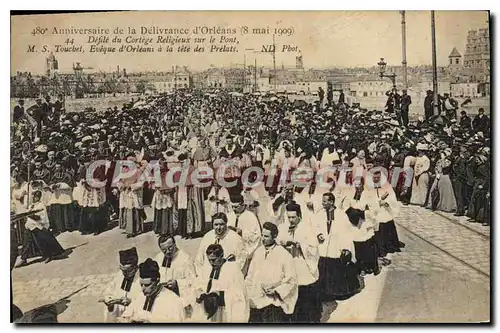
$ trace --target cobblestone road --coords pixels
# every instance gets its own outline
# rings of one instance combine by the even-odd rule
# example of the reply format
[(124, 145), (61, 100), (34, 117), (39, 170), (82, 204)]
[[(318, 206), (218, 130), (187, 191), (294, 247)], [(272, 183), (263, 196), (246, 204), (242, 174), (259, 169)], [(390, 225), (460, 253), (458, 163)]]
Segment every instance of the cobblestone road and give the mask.
[[(474, 231), (469, 229), (457, 222), (458, 224), (451, 222), (448, 216), (444, 217), (429, 210), (420, 207), (410, 206), (403, 206), (397, 221), (397, 225), (407, 230), (415, 235), (424, 239), (436, 247), (437, 252), (432, 256), (418, 261), (425, 267), (427, 262), (432, 262), (447, 267), (454, 267), (461, 271), (475, 278), (482, 276), (488, 280), (490, 273), (490, 236), (484, 232)], [(451, 260), (452, 256), (462, 262), (462, 265), (458, 265)]]

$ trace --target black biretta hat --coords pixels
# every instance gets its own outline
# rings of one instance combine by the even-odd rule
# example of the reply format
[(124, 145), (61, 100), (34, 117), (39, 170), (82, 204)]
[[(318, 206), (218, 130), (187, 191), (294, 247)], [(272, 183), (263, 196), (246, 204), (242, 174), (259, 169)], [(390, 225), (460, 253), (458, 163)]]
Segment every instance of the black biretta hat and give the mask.
[(159, 267), (158, 263), (150, 258), (147, 258), (144, 262), (139, 265), (139, 272), (140, 278), (144, 278), (159, 279), (160, 277)]
[(364, 220), (365, 216), (364, 211), (350, 207), (345, 211), (352, 225), (358, 225), (360, 219), (363, 218)]
[(136, 246), (132, 248), (126, 250), (120, 251), (119, 250), (120, 264), (125, 265), (129, 264), (136, 265), (137, 265), (138, 261), (138, 256)]

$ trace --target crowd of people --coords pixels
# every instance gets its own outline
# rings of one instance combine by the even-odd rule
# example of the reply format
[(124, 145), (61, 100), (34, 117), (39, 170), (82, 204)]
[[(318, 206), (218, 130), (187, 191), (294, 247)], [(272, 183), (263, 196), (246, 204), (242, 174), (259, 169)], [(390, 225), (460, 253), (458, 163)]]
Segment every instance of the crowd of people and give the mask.
[[(136, 248), (120, 251), (120, 271), (103, 301), (106, 321), (149, 322), (203, 321), (220, 322), (319, 322), (328, 303), (348, 299), (363, 290), (363, 276), (379, 274), (381, 266), (392, 264), (386, 256), (403, 248), (394, 223), (401, 205), (411, 204), (468, 217), (470, 222), (490, 224), (490, 123), (482, 108), (473, 120), (463, 111), (459, 120), (430, 114), (413, 121), (393, 110), (369, 111), (337, 101), (308, 103), (302, 100), (223, 92), (176, 91), (170, 94), (134, 100), (118, 108), (88, 112), (69, 112), (60, 98), (53, 104), (48, 97), (25, 111), (22, 101), (16, 108), (11, 133), (11, 187), (12, 211), (17, 214), (37, 209), (37, 213), (14, 223), (16, 241), (23, 245), (20, 266), (24, 266), (30, 257), (41, 255), (48, 261), (66, 254), (54, 236), (71, 230), (96, 235), (118, 225), (129, 238), (148, 231), (146, 220), (153, 219), (151, 231), (158, 235), (159, 254), (140, 263)], [(162, 175), (186, 165), (190, 174), (203, 167), (222, 172), (222, 178), (200, 177), (206, 186), (198, 186), (189, 180), (177, 186), (164, 182), (145, 181), (141, 177), (155, 161)], [(175, 235), (185, 238), (201, 237), (200, 249), (193, 258), (177, 247)], [(403, 103), (408, 109), (412, 99), (403, 92)], [(305, 168), (313, 172), (309, 179), (300, 171)], [(145, 209), (148, 205), (155, 212), (148, 218)], [(254, 169), (263, 170), (260, 183), (258, 172), (247, 174)], [(95, 168), (88, 168), (96, 161), (106, 161)], [(293, 182), (297, 174), (307, 182)], [(136, 167), (124, 166), (118, 161), (127, 161)], [(121, 172), (128, 177), (115, 178)], [(107, 185), (98, 186), (92, 179)]]

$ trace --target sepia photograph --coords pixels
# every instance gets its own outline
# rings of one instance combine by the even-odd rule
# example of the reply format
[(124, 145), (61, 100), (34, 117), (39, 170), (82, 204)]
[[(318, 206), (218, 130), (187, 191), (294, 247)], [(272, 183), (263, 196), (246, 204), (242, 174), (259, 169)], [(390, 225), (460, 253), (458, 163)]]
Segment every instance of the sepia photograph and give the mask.
[(491, 323), (491, 137), (491, 26), (489, 10), (291, 11), (124, 11), (65, 13), (10, 12), (10, 272), (11, 324), (73, 323), (250, 324), (410, 323)]

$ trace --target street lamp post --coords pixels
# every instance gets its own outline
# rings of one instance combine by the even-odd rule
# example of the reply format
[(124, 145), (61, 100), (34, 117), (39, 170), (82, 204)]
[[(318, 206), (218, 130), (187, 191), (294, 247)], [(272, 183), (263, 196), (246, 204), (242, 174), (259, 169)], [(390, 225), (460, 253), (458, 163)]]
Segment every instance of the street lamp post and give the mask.
[(405, 11), (403, 10), (404, 11), (400, 11), (402, 20), (401, 22), (402, 26), (402, 54), (403, 84), (404, 89), (408, 88), (407, 75), (407, 71), (406, 50), (406, 26)]
[(432, 55), (433, 77), (433, 99), (434, 103), (433, 108), (434, 115), (440, 115), (439, 106), (438, 83), (437, 73), (436, 46), (435, 22), (435, 12), (431, 10), (431, 27), (432, 49)]
[(393, 89), (396, 90), (396, 74), (394, 73), (387, 74), (385, 73), (387, 64), (384, 60), (384, 58), (380, 58), (380, 62), (378, 62), (380, 79), (381, 78), (389, 78), (391, 81), (393, 85)]

